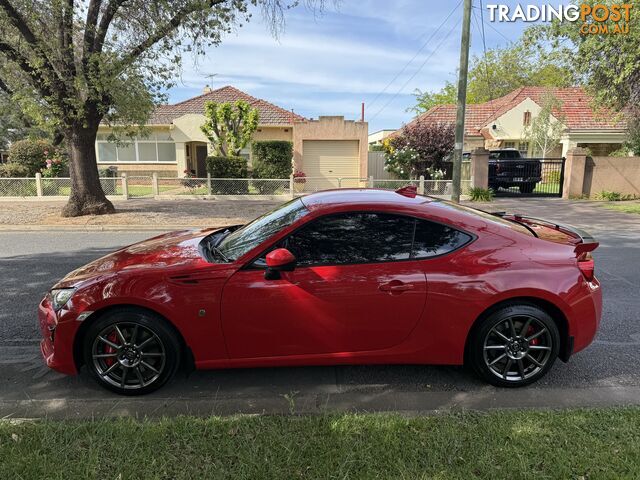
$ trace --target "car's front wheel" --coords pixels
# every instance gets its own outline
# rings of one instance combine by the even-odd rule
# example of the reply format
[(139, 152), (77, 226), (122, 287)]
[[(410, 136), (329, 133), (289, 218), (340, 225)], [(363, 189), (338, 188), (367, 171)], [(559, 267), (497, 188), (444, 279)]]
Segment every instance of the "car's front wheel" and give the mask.
[(132, 308), (122, 308), (107, 313), (90, 326), (84, 338), (84, 356), (85, 364), (92, 375), (100, 385), (114, 392), (125, 395), (139, 395), (149, 393), (159, 388), (172, 378), (178, 367), (180, 355), (180, 345), (171, 329), (167, 326), (164, 319), (149, 312)]
[(557, 358), (560, 346), (560, 336), (557, 326), (553, 320), (545, 311), (534, 305), (528, 304), (519, 304), (502, 307), (483, 319), (481, 324), (474, 330), (470, 338), (468, 359), (473, 369), (484, 379), (493, 385), (505, 387), (516, 387), (528, 385), (538, 380), (548, 372)]

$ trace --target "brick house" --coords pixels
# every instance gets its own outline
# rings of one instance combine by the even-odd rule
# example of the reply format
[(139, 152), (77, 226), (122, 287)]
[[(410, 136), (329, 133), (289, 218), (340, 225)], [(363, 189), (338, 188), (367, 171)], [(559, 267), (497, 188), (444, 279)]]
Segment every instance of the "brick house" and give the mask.
[[(626, 125), (623, 119), (607, 111), (596, 113), (591, 108), (592, 99), (581, 87), (562, 88), (522, 87), (504, 96), (482, 104), (468, 104), (466, 108), (465, 123), (465, 151), (470, 151), (477, 147), (494, 148), (517, 148), (523, 155), (532, 156), (536, 155), (524, 138), (524, 128), (541, 110), (541, 99), (549, 89), (561, 103), (560, 111), (554, 113), (560, 118), (564, 117), (564, 130), (560, 142), (551, 155), (557, 157), (566, 156), (567, 151), (576, 147), (588, 148), (593, 155), (606, 155), (620, 148), (625, 140)], [(410, 124), (418, 121), (455, 123), (456, 105), (438, 105), (413, 120)]]
[[(204, 107), (206, 101), (225, 102), (246, 101), (259, 111), (259, 125), (251, 141), (272, 140), (286, 140), (294, 143), (293, 167), (311, 177), (318, 177), (322, 187), (336, 186), (333, 177), (356, 177), (365, 178), (367, 174), (367, 144), (368, 128), (366, 122), (345, 120), (342, 116), (322, 117), (316, 120), (307, 119), (293, 112), (262, 99), (254, 97), (231, 86), (216, 89), (205, 88), (203, 94), (175, 104), (158, 106), (146, 125), (151, 132), (149, 136), (138, 138), (135, 142), (120, 146), (106, 140), (111, 130), (106, 126), (100, 127), (96, 144), (97, 160), (100, 168), (115, 167), (118, 171), (133, 174), (147, 174), (155, 172), (162, 176), (184, 176), (186, 171), (193, 171), (199, 177), (206, 176), (205, 158), (213, 149), (199, 127), (205, 122)], [(251, 164), (251, 149), (249, 144), (241, 153)]]

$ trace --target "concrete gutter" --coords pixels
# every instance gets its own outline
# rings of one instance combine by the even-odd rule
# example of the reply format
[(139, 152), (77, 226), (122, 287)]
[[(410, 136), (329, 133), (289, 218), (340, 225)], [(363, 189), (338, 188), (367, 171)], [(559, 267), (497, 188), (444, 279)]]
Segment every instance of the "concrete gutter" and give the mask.
[(7, 419), (21, 418), (84, 419), (111, 417), (152, 417), (187, 415), (203, 416), (216, 415), (256, 414), (314, 414), (350, 412), (394, 412), (406, 415), (437, 414), (468, 410), (475, 411), (487, 411), (499, 409), (556, 409), (624, 406), (640, 404), (640, 387), (611, 387), (570, 388), (530, 388), (509, 390), (487, 387), (483, 390), (466, 392), (462, 391), (405, 392), (388, 390), (365, 392), (323, 393), (287, 397), (283, 395), (269, 396), (220, 398), (158, 397), (153, 395), (145, 397), (115, 397), (106, 393), (103, 398), (57, 398), (33, 400), (0, 401), (0, 418)]
[(159, 225), (0, 225), (0, 232), (50, 231), (76, 232), (115, 231), (168, 231), (190, 229), (214, 228), (218, 225), (203, 226), (167, 225), (157, 224)]

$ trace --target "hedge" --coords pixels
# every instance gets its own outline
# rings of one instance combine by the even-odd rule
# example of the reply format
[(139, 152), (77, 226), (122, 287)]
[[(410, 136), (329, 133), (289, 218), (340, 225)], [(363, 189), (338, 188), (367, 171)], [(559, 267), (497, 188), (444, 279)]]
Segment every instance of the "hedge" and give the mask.
[[(248, 179), (248, 171), (247, 160), (243, 157), (208, 156), (206, 160), (208, 173), (214, 178), (223, 178)], [(212, 194), (248, 194), (248, 181), (242, 180), (236, 181), (212, 182)]]
[(253, 178), (288, 179), (292, 172), (292, 164), (293, 146), (292, 142), (286, 141), (258, 141), (252, 143), (252, 150), (253, 156), (252, 160), (253, 166)]

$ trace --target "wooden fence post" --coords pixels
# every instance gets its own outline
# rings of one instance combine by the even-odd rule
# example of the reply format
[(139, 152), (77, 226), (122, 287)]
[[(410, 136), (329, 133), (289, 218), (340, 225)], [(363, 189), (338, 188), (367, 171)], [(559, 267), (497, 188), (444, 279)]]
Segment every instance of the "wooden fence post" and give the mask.
[(158, 176), (157, 172), (153, 172), (152, 175), (152, 184), (153, 192), (154, 196), (158, 196), (160, 194), (159, 187)]
[(126, 172), (121, 174), (122, 190), (122, 195), (125, 200), (129, 200), (128, 187), (128, 181)]
[(37, 196), (42, 198), (43, 194), (42, 181), (42, 176), (40, 172), (35, 173), (36, 188)]

